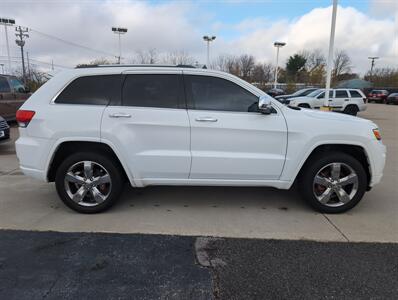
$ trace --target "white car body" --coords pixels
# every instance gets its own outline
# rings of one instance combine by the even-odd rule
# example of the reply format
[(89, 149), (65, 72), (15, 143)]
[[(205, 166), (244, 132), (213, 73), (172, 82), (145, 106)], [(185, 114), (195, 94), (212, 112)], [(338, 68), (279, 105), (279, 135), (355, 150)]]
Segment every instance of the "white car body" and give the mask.
[[(366, 97), (361, 90), (357, 89), (330, 89), (329, 106), (335, 111), (339, 111), (344, 112), (348, 106), (355, 106), (357, 109), (357, 111), (362, 111), (366, 110)], [(301, 106), (303, 107), (307, 106), (308, 108), (317, 109), (325, 105), (324, 93), (325, 89), (318, 89), (319, 94), (314, 97), (307, 96), (301, 97), (291, 98), (289, 104), (289, 105), (295, 107)], [(344, 95), (338, 95), (341, 91)]]
[[(305, 161), (317, 147), (324, 145), (349, 145), (361, 147), (366, 154), (370, 174), (369, 187), (377, 184), (382, 177), (386, 150), (381, 141), (376, 140), (372, 130), (378, 126), (369, 120), (335, 113), (306, 110), (296, 110), (285, 106), (272, 98), (272, 106), (276, 112), (265, 116), (260, 113), (116, 106), (84, 105), (69, 105), (53, 103), (55, 99), (69, 82), (79, 77), (102, 74), (189, 74), (222, 78), (240, 86), (258, 97), (265, 95), (263, 91), (232, 75), (216, 71), (187, 68), (127, 67), (91, 68), (69, 70), (58, 74), (32, 95), (20, 109), (36, 112), (28, 127), (20, 129), (20, 136), (16, 142), (16, 149), (21, 169), (25, 174), (45, 181), (49, 181), (49, 171), (57, 150), (66, 142), (94, 142), (104, 144), (110, 147), (120, 162), (132, 186), (141, 187), (152, 185), (215, 185), (270, 186), (286, 190), (291, 187)], [(131, 118), (111, 118), (113, 114), (131, 115)], [(213, 119), (218, 122), (199, 122), (203, 118)]]

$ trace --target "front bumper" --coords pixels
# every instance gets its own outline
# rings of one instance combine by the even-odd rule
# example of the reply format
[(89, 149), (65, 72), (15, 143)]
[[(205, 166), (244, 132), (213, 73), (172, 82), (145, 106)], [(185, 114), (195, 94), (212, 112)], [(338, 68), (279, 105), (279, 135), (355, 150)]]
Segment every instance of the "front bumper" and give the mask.
[(371, 188), (380, 182), (382, 178), (386, 160), (386, 147), (382, 142), (375, 140), (376, 141), (372, 141), (370, 147), (368, 148), (369, 154), (368, 152), (368, 157), (371, 168), (371, 179), (369, 185)]

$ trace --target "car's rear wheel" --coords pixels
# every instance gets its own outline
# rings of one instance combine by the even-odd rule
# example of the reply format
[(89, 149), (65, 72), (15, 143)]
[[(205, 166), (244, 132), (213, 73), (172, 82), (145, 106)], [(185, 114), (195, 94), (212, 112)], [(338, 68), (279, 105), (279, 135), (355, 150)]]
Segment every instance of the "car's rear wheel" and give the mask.
[(112, 159), (105, 155), (97, 153), (75, 153), (65, 159), (56, 172), (55, 182), (57, 191), (61, 199), (67, 206), (76, 211), (82, 213), (96, 213), (101, 212), (111, 207), (117, 200), (122, 192), (124, 180), (122, 174), (119, 169), (117, 164)]
[(357, 106), (355, 105), (349, 105), (344, 109), (344, 113), (347, 114), (351, 115), (356, 116), (359, 110)]
[(354, 207), (362, 198), (366, 190), (367, 184), (367, 176), (362, 164), (353, 157), (344, 153), (336, 152), (326, 152), (312, 158), (306, 165), (302, 171), (299, 180), (299, 186), (301, 193), (304, 198), (312, 207), (321, 212), (326, 213), (339, 213), (344, 212)]

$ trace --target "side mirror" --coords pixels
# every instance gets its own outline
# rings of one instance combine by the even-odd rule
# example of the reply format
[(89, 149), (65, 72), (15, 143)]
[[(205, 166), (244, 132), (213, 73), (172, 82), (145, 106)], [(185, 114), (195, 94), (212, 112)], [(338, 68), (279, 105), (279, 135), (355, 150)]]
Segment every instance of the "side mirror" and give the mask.
[(271, 114), (272, 110), (271, 99), (271, 97), (267, 95), (262, 95), (264, 96), (260, 96), (258, 104), (259, 111), (263, 114)]

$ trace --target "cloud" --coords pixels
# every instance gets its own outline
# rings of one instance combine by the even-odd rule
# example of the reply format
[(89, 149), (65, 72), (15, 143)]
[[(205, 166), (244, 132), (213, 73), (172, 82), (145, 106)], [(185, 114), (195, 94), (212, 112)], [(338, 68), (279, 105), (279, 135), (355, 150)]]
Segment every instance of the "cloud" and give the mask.
[[(331, 7), (317, 8), (297, 19), (292, 21), (279, 21), (275, 22), (268, 27), (259, 28), (246, 35), (241, 36), (233, 42), (235, 51), (238, 52), (249, 52), (259, 59), (264, 61), (273, 62), (275, 54), (273, 47), (273, 41), (284, 41), (288, 45), (281, 50), (281, 60), (286, 60), (288, 56), (303, 49), (311, 49), (318, 48), (323, 50), (326, 56), (329, 43), (329, 39), (331, 18)], [(393, 19), (386, 18), (380, 19), (373, 18), (351, 7), (338, 7), (335, 40), (335, 49), (343, 49), (351, 56), (353, 63), (355, 72), (363, 73), (367, 71), (369, 65), (368, 56), (381, 56), (378, 64), (386, 66), (398, 67), (398, 56), (396, 27)], [(245, 20), (241, 23), (245, 24)]]
[[(203, 34), (217, 34), (217, 39), (212, 45), (212, 56), (222, 53), (239, 54), (246, 53), (253, 54), (258, 60), (271, 62), (275, 61), (275, 50), (272, 43), (277, 40), (287, 42), (287, 46), (281, 50), (281, 61), (284, 62), (289, 56), (300, 50), (319, 48), (326, 54), (329, 40), (331, 13), (331, 7), (315, 8), (298, 18), (273, 20), (266, 18), (247, 18), (235, 23), (226, 23), (217, 19), (217, 12), (210, 13), (194, 2), (88, 1), (49, 1), (25, 2), (4, 0), (0, 3), (1, 16), (15, 18), (17, 23), (51, 35), (109, 53), (118, 54), (117, 36), (110, 31), (112, 26), (128, 27), (128, 33), (122, 37), (123, 57), (129, 62), (136, 51), (155, 48), (160, 52), (165, 52), (182, 50), (189, 53), (199, 61), (205, 61), (205, 45), (202, 39)], [(384, 1), (374, 16), (371, 2), (368, 15), (352, 7), (339, 7), (337, 15), (336, 40), (336, 48), (346, 50), (352, 59), (356, 72), (365, 73), (369, 67), (368, 56), (381, 56), (376, 65), (398, 67), (397, 27), (398, 12), (390, 13), (396, 8), (395, 2)], [(31, 58), (61, 65), (71, 66), (107, 56), (103, 54), (72, 46), (44, 36), (32, 30), (25, 47)], [(0, 59), (6, 55), (3, 29), (0, 28)], [(13, 35), (10, 39), (12, 56), (19, 56), (19, 49), (15, 45)], [(233, 33), (224, 36), (223, 31)], [(209, 28), (215, 31), (209, 33)], [(383, 11), (390, 12), (383, 15)], [(222, 5), (234, 5), (226, 3)]]

